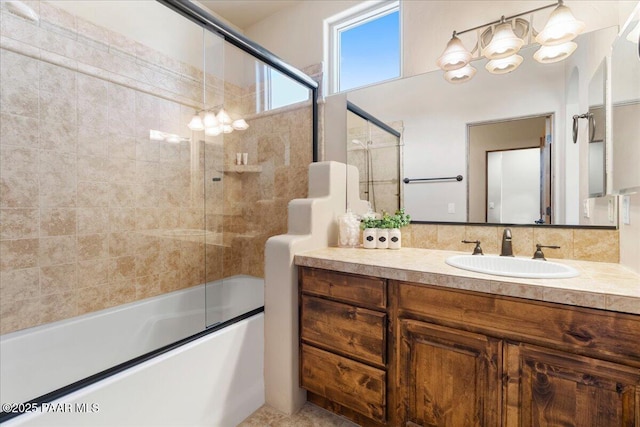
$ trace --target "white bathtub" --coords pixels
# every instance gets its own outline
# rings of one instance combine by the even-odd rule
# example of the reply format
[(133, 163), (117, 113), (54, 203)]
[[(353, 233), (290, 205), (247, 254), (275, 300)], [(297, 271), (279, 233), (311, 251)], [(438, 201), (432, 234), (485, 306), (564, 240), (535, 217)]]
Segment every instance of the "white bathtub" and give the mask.
[[(52, 391), (157, 348), (202, 331), (208, 325), (229, 319), (263, 305), (263, 279), (247, 276), (235, 276), (218, 282), (183, 290), (87, 315), (2, 336), (0, 340), (0, 395), (3, 403), (20, 403)], [(59, 425), (233, 425), (257, 408), (263, 401), (262, 359), (263, 355), (263, 315), (258, 315), (211, 334), (62, 398), (62, 402), (102, 398), (106, 406), (100, 405), (99, 413), (83, 414), (26, 414), (8, 421), (2, 425), (58, 425), (56, 420), (65, 418)], [(132, 421), (140, 412), (138, 405), (145, 402), (153, 413), (162, 414), (159, 418), (150, 417)], [(208, 397), (199, 412), (191, 403), (176, 407), (174, 402), (201, 401), (203, 395)], [(165, 413), (172, 404), (179, 419)], [(193, 424), (184, 420), (191, 416), (196, 417)], [(204, 299), (209, 303), (205, 315)]]

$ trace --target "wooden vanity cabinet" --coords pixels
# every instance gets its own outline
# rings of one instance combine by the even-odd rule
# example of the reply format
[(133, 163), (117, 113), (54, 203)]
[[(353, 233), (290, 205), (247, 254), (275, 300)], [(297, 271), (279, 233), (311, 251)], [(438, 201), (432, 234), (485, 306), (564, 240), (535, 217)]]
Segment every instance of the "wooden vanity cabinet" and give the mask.
[(496, 426), (517, 427), (550, 426), (603, 427), (640, 426), (640, 316), (568, 306), (404, 282), (392, 282), (398, 289), (397, 315), (400, 319), (399, 363), (401, 414), (402, 426)]
[(387, 281), (379, 278), (345, 274), (319, 269), (301, 268), (299, 272), (300, 342), (300, 385), (308, 391), (308, 400), (332, 411), (347, 416), (362, 425), (373, 426), (387, 425)]
[[(494, 426), (517, 427), (551, 426), (602, 427), (640, 427), (640, 316), (406, 282), (374, 278), (300, 267), (301, 383), (310, 393), (309, 400), (364, 425), (411, 426)], [(364, 296), (364, 303), (357, 304), (355, 295)], [(355, 285), (351, 290), (343, 289), (351, 283)]]

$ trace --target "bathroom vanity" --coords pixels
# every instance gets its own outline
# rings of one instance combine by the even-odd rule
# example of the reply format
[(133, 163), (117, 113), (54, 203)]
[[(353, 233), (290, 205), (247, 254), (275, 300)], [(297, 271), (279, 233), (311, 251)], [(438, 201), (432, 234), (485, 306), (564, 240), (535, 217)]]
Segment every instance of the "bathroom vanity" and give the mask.
[(569, 279), (520, 279), (475, 273), (446, 265), (444, 259), (456, 252), (406, 248), (398, 251), (328, 248), (297, 255), (295, 261), (299, 268), (300, 334), (300, 385), (308, 391), (308, 400), (365, 426), (526, 426), (551, 425), (602, 426), (640, 426), (640, 276), (614, 264), (561, 260), (580, 271), (580, 276)]

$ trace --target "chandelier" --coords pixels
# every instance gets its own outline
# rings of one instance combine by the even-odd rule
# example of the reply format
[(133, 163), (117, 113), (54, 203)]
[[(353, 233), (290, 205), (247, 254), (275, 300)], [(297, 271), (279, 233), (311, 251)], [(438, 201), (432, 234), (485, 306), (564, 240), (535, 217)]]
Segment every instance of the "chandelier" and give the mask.
[(197, 111), (190, 121), (187, 126), (194, 131), (204, 131), (205, 135), (216, 136), (223, 133), (227, 134), (232, 132), (235, 130), (245, 130), (249, 128), (249, 126), (243, 118), (233, 120), (229, 114), (222, 108), (215, 114), (215, 108), (211, 109)]

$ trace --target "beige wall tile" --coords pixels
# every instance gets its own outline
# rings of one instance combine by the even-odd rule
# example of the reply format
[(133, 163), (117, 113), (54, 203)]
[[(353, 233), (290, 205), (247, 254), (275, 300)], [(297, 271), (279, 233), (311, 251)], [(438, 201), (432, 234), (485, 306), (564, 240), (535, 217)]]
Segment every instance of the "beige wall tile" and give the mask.
[[(434, 224), (412, 224), (407, 228), (411, 228), (411, 241), (405, 240), (403, 235), (403, 243), (405, 247), (428, 248), (435, 248), (438, 244), (438, 226)], [(404, 235), (404, 228), (403, 230), (402, 229)]]
[(111, 258), (109, 266), (109, 283), (111, 284), (116, 282), (125, 280), (130, 279), (135, 279), (136, 275), (136, 267), (135, 256), (124, 256), (116, 258)]
[(34, 267), (38, 265), (39, 251), (39, 239), (22, 239), (18, 240), (10, 240), (0, 241), (0, 270), (3, 271), (14, 270)]
[(4, 271), (0, 273), (0, 300), (4, 303), (11, 303), (16, 301), (35, 298), (39, 296), (40, 289), (39, 278), (39, 268), (29, 268), (25, 269)]
[(40, 236), (43, 237), (51, 236), (74, 235), (77, 231), (76, 209), (70, 208), (44, 208), (40, 210)]
[(13, 176), (0, 178), (0, 207), (20, 208), (21, 207), (37, 207), (39, 202), (39, 189), (37, 176), (25, 179)]
[(14, 302), (8, 303), (1, 302), (0, 307), (0, 319), (3, 319), (0, 323), (0, 333), (4, 334), (10, 332), (40, 324), (41, 314), (42, 310), (40, 298), (29, 298), (31, 299), (21, 300), (19, 304)]
[(39, 239), (39, 253), (38, 262), (41, 267), (46, 266), (62, 264), (66, 264), (72, 262), (76, 262), (77, 249), (76, 246), (76, 236), (55, 236), (53, 237), (44, 237)]
[(42, 309), (40, 320), (41, 323), (48, 323), (65, 319), (70, 318), (77, 315), (76, 302), (74, 298), (74, 293), (70, 291), (46, 296), (40, 299), (40, 305)]
[(45, 267), (40, 268), (40, 295), (43, 296), (58, 294), (71, 291), (76, 287), (77, 280), (76, 271), (76, 263), (70, 263), (72, 264), (67, 264)]
[(460, 226), (438, 225), (438, 248), (445, 250), (452, 250), (463, 251), (467, 249), (466, 245), (461, 241), (465, 239), (466, 230), (464, 226)]
[(79, 235), (94, 234), (99, 234), (109, 229), (109, 215), (107, 210), (103, 208), (77, 208), (77, 231)]
[(602, 230), (580, 229), (574, 229), (574, 258), (583, 260), (615, 263), (619, 262), (619, 249), (618, 230)]
[(75, 154), (66, 154), (58, 152), (43, 150), (40, 156), (39, 185), (40, 185), (40, 202), (41, 206), (54, 207), (72, 207), (76, 205), (76, 159)]
[(38, 238), (39, 218), (39, 211), (36, 209), (0, 209), (0, 239), (4, 240)]
[(23, 116), (2, 113), (0, 116), (0, 133), (2, 136), (2, 146), (19, 146), (27, 148), (37, 148), (39, 143), (39, 122), (36, 118), (32, 118)]
[(78, 260), (86, 260), (103, 258), (107, 258), (109, 254), (109, 234), (94, 234), (92, 235), (77, 236), (77, 254)]
[(76, 287), (81, 288), (92, 287), (108, 283), (109, 261), (109, 258), (97, 259), (82, 261), (77, 262), (77, 278)]

